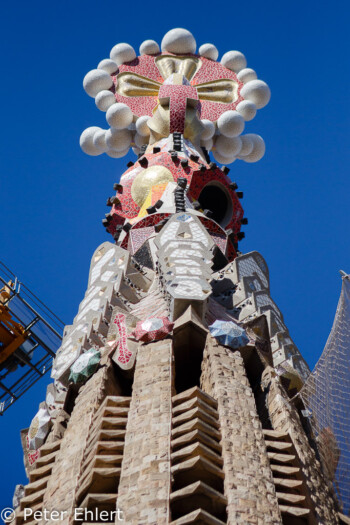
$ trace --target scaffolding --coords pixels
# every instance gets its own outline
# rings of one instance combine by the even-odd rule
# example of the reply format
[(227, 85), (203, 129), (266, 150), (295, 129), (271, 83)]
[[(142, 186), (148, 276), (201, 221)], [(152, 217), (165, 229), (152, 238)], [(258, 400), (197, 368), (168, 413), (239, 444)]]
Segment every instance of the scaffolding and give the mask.
[(32, 386), (51, 369), (53, 359), (61, 343), (64, 323), (41, 301), (0, 261), (0, 416)]
[(350, 277), (341, 271), (343, 281), (341, 293), (332, 329), (322, 354), (313, 371), (308, 378), (299, 394), (303, 401), (306, 408), (305, 412), (311, 424), (323, 466), (328, 476), (332, 481), (342, 511), (346, 516), (350, 516)]

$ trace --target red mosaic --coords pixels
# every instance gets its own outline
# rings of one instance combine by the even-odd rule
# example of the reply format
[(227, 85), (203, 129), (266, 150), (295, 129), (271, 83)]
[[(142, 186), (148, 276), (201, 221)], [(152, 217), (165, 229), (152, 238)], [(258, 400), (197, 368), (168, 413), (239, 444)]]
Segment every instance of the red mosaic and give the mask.
[(186, 85), (162, 85), (159, 90), (159, 99), (169, 99), (170, 117), (170, 133), (179, 132), (184, 133), (187, 104), (188, 99), (199, 101), (197, 91), (194, 87)]
[(146, 320), (138, 322), (135, 329), (132, 333), (136, 340), (145, 342), (149, 342), (161, 340), (165, 338), (173, 329), (174, 323), (170, 322), (169, 317), (154, 317)]
[(119, 335), (118, 348), (118, 352), (116, 360), (119, 363), (124, 366), (128, 364), (133, 354), (127, 347), (127, 329), (125, 319), (126, 321), (126, 316), (121, 313), (117, 313), (115, 317), (114, 322), (117, 326), (118, 331)]
[[(234, 110), (243, 99), (240, 93), (243, 85), (238, 79), (234, 72), (226, 68), (220, 63), (195, 55), (188, 55), (198, 57), (201, 62), (201, 66), (191, 80), (190, 83), (193, 88), (209, 82), (224, 79), (232, 79), (237, 85), (237, 97), (235, 101), (231, 103), (223, 103), (206, 100), (201, 100), (201, 118), (216, 121), (223, 112), (230, 110)], [(155, 61), (156, 57), (147, 55), (143, 55), (128, 63), (121, 65), (119, 69), (119, 74), (125, 72), (131, 72), (162, 84), (164, 81), (158, 69)], [(158, 103), (158, 96), (124, 96), (116, 92), (115, 95), (117, 101), (128, 105), (135, 115), (139, 116), (146, 115), (151, 116)], [(118, 74), (113, 79), (116, 88), (118, 82)], [(169, 55), (168, 53), (163, 55)]]
[(29, 449), (29, 440), (28, 436), (26, 436), (27, 454), (29, 465), (33, 465), (37, 460), (40, 456), (40, 450), (37, 450), (33, 451)]

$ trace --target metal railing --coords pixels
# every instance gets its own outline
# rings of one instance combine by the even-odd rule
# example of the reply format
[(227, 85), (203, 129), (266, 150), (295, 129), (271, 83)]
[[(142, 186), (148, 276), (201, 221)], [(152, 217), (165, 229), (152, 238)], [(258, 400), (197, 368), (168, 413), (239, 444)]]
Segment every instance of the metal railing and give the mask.
[(44, 303), (23, 284), (7, 266), (0, 261), (0, 289), (6, 288), (7, 296), (1, 303), (5, 307), (12, 320), (21, 325), (26, 335), (25, 341), (4, 361), (0, 365), (0, 416), (19, 398), (44, 375), (51, 369), (53, 358), (61, 343), (64, 324)]

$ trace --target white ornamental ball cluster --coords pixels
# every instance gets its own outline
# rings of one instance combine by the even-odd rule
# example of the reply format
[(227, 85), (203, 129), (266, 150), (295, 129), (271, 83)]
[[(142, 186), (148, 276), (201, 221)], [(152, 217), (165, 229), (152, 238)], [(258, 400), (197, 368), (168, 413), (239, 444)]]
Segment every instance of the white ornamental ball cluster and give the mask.
[(252, 152), (254, 144), (253, 139), (249, 136), (251, 135), (247, 134), (241, 136), (241, 147), (240, 154), (239, 152), (240, 157), (244, 157), (248, 155)]
[(135, 51), (132, 46), (126, 43), (120, 43), (116, 45), (115, 45), (110, 52), (110, 57), (118, 66), (124, 63), (129, 62), (135, 59), (136, 55)]
[(111, 91), (107, 90), (103, 90), (98, 93), (95, 99), (95, 103), (98, 109), (105, 112), (109, 109), (109, 107), (116, 103), (116, 100), (114, 95)]
[(112, 128), (106, 131), (106, 143), (109, 149), (114, 150), (118, 152), (122, 152), (130, 147), (132, 139), (132, 134), (130, 130), (124, 129), (116, 129)]
[(235, 158), (237, 157), (233, 156), (228, 157), (224, 156), (217, 151), (215, 151), (214, 150), (213, 155), (216, 161), (224, 165), (227, 165), (232, 163), (237, 159)]
[(139, 49), (140, 53), (140, 55), (155, 55), (159, 53), (160, 49), (158, 43), (153, 40), (146, 40), (141, 44)]
[(142, 116), (138, 118), (136, 122), (136, 130), (139, 135), (145, 137), (149, 137), (150, 133), (150, 130), (147, 124), (147, 123), (150, 118), (149, 116)]
[[(236, 110), (228, 110), (219, 117), (216, 124), (204, 119), (202, 123), (204, 127), (201, 137), (201, 143), (208, 151), (213, 150), (214, 157), (219, 163), (230, 164), (238, 158), (250, 162), (255, 162), (261, 159), (265, 151), (265, 145), (263, 140), (260, 136), (252, 134), (241, 136), (245, 126), (245, 121), (250, 121), (256, 116), (257, 110), (265, 106), (270, 101), (270, 90), (266, 83), (257, 79), (257, 73), (252, 69), (247, 67), (246, 57), (239, 51), (229, 51), (221, 58), (221, 64), (225, 67), (236, 73), (238, 79), (243, 85), (241, 91), (242, 101), (238, 103)], [(213, 60), (217, 60), (217, 48), (211, 44), (203, 44), (199, 50), (199, 55)]]
[(104, 153), (108, 151), (108, 146), (106, 142), (106, 130), (100, 129), (94, 133), (93, 140), (93, 145), (101, 152), (99, 153)]
[(148, 143), (149, 141), (148, 137), (143, 136), (138, 133), (135, 133), (134, 138), (135, 139), (133, 139), (136, 146), (136, 147), (141, 148), (143, 145)]
[(271, 94), (268, 86), (265, 82), (258, 80), (256, 72), (252, 69), (247, 67), (247, 62), (245, 57), (240, 51), (228, 51), (222, 56), (221, 63), (222, 65), (236, 73), (238, 80), (244, 84), (240, 93), (244, 100), (238, 104), (236, 111), (242, 116), (245, 121), (250, 121), (255, 117), (257, 109), (261, 109), (269, 102)]
[(218, 129), (221, 134), (231, 138), (240, 135), (244, 129), (245, 125), (243, 117), (236, 111), (229, 110), (223, 113), (218, 119), (217, 124)]
[(257, 109), (255, 104), (249, 100), (243, 100), (237, 105), (236, 109), (238, 113), (242, 116), (245, 121), (249, 121), (253, 119), (256, 115)]
[(270, 89), (266, 83), (260, 80), (251, 80), (244, 85), (241, 91), (241, 94), (244, 99), (248, 99), (256, 105), (257, 109), (260, 109), (267, 105), (270, 99), (271, 95)]
[(208, 43), (201, 45), (198, 51), (198, 54), (203, 57), (216, 61), (219, 53), (215, 45)]
[(201, 120), (201, 123), (204, 127), (204, 129), (201, 136), (201, 140), (205, 140), (204, 141), (211, 139), (214, 136), (215, 132), (215, 126), (213, 122), (209, 120), (205, 119)]
[(237, 73), (238, 72), (245, 68), (246, 68), (247, 62), (245, 57), (241, 52), (237, 51), (228, 51), (223, 55), (221, 60), (221, 64), (227, 68)]
[(248, 134), (240, 137), (228, 138), (221, 136), (217, 137), (215, 144), (215, 149), (213, 153), (214, 158), (220, 163), (226, 165), (230, 164), (237, 159), (244, 160), (245, 162), (252, 163), (259, 161), (264, 156), (265, 150), (265, 143), (261, 136), (254, 134)]
[(98, 64), (97, 68), (105, 71), (110, 75), (115, 74), (118, 70), (118, 66), (113, 60), (109, 59), (104, 59)]
[(265, 150), (265, 143), (261, 136), (254, 134), (247, 134), (240, 137), (229, 138), (222, 136), (217, 137), (215, 143), (215, 149), (213, 153), (215, 160), (222, 164), (227, 165), (232, 163), (237, 159), (239, 159), (249, 163), (253, 163), (259, 161), (264, 156)]
[(176, 54), (195, 54), (196, 50), (196, 42), (192, 34), (188, 30), (181, 28), (175, 28), (166, 33), (162, 40), (161, 44), (161, 48), (162, 52), (166, 52)]
[(109, 125), (113, 128), (120, 130), (127, 128), (131, 124), (133, 120), (133, 114), (130, 108), (126, 104), (120, 103), (116, 103), (108, 108), (106, 115), (106, 119)]
[(245, 84), (246, 83), (252, 80), (256, 80), (257, 79), (257, 75), (255, 71), (253, 69), (249, 68), (244, 68), (237, 73), (237, 77), (239, 81)]
[(96, 69), (87, 73), (83, 81), (83, 86), (85, 90), (89, 96), (94, 97), (101, 91), (110, 89), (113, 85), (113, 80), (111, 76), (105, 71), (101, 69)]
[(216, 138), (215, 145), (216, 149), (219, 154), (226, 157), (234, 157), (238, 155), (241, 149), (242, 142), (240, 137), (235, 137), (231, 138), (221, 135)]
[(106, 152), (109, 157), (114, 158), (121, 158), (125, 156), (129, 151), (129, 147), (122, 151), (110, 150), (109, 150)]
[(258, 161), (264, 156), (265, 152), (265, 143), (262, 137), (258, 135), (254, 134), (251, 134), (247, 135), (252, 142), (253, 143), (253, 147), (251, 152), (247, 155), (241, 157), (241, 153), (239, 157), (246, 162), (251, 163), (257, 162)]
[(99, 127), (94, 126), (88, 128), (84, 130), (80, 137), (80, 146), (84, 153), (85, 153), (92, 156), (96, 156), (102, 153), (94, 144), (93, 141), (95, 133), (101, 130), (101, 128)]
[(80, 145), (83, 151), (89, 155), (96, 156), (105, 153), (109, 156), (115, 158), (121, 158), (127, 154), (131, 145), (132, 135), (131, 131), (127, 130), (116, 130), (114, 129), (104, 130), (98, 127), (89, 127), (81, 134), (80, 141)]

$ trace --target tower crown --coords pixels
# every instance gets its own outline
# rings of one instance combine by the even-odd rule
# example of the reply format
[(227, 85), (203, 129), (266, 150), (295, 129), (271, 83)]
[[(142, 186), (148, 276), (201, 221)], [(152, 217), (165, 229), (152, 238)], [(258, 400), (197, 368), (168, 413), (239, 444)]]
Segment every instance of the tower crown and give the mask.
[(111, 128), (89, 127), (81, 134), (80, 143), (83, 151), (90, 155), (98, 155), (104, 153), (115, 158), (124, 157), (132, 146), (136, 155), (140, 153), (142, 146), (156, 143), (175, 132), (179, 132), (197, 148), (203, 147), (212, 152), (217, 161), (227, 165), (239, 159), (249, 162), (255, 162), (261, 159), (265, 151), (264, 141), (260, 136), (253, 134), (242, 135), (246, 122), (254, 118), (257, 111), (269, 102), (270, 91), (266, 83), (258, 79), (254, 70), (246, 67), (247, 63), (243, 54), (238, 51), (227, 51), (217, 63), (218, 51), (213, 44), (203, 44), (196, 53), (196, 42), (192, 34), (184, 29), (179, 28), (169, 31), (164, 37), (160, 48), (156, 42), (149, 39), (140, 45), (140, 57), (128, 43), (116, 44), (110, 52), (110, 59), (103, 59), (96, 69), (91, 71), (85, 76), (83, 84), (87, 93), (94, 98), (98, 108), (106, 113), (106, 120)]

